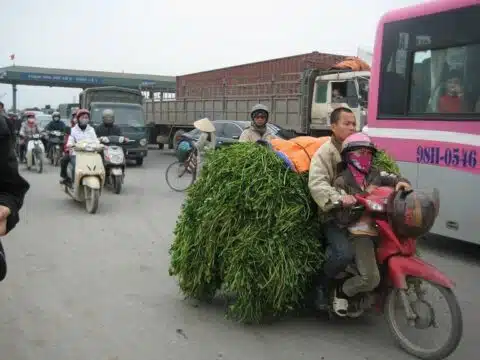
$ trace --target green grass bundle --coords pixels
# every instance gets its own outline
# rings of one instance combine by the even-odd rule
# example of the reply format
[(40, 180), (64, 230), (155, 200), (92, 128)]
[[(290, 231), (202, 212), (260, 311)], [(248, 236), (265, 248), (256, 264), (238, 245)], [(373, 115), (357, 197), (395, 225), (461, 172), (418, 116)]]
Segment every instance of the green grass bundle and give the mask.
[(381, 170), (386, 171), (386, 172), (399, 175), (400, 171), (398, 166), (393, 158), (383, 151), (378, 151), (374, 159), (374, 167)]
[(306, 175), (300, 175), (287, 169), (280, 158), (272, 151), (252, 143), (233, 145), (210, 154), (198, 181), (190, 188), (175, 230), (175, 239), (171, 249), (171, 274), (178, 277), (181, 290), (185, 295), (202, 299), (210, 298), (221, 287), (226, 293), (234, 293), (236, 297), (235, 303), (230, 307), (230, 315), (241, 321), (256, 322), (267, 316), (279, 315), (300, 305), (312, 275), (317, 271), (322, 261), (322, 249), (315, 205), (309, 194)]
[[(171, 258), (170, 274), (178, 278), (180, 288), (186, 296), (204, 300), (211, 299), (218, 290), (235, 294), (235, 301), (229, 308), (229, 316), (243, 322), (258, 322), (267, 317), (271, 318), (303, 306), (314, 274), (319, 270), (323, 260), (321, 229), (317, 219), (317, 208), (308, 190), (308, 174), (298, 174), (286, 168), (282, 160), (270, 149), (251, 143), (240, 143), (209, 153), (199, 179), (189, 190), (174, 232), (175, 238), (170, 250)], [(375, 162), (381, 169), (392, 165), (386, 156)]]

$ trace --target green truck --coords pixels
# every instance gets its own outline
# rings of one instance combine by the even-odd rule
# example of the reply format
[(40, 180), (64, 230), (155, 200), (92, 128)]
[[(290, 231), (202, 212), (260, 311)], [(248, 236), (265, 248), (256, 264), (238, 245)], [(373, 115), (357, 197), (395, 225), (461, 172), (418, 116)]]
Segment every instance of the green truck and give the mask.
[(128, 143), (124, 147), (126, 158), (131, 160), (135, 160), (137, 165), (141, 165), (148, 152), (147, 133), (147, 129), (145, 125), (145, 115), (143, 107), (144, 98), (140, 90), (111, 86), (107, 87), (98, 87), (86, 89), (80, 93), (79, 97), (80, 107), (90, 110), (91, 116), (91, 125), (95, 127), (102, 123), (102, 114), (105, 109), (110, 109), (114, 111), (115, 115), (115, 124), (121, 128), (123, 135), (133, 141)]

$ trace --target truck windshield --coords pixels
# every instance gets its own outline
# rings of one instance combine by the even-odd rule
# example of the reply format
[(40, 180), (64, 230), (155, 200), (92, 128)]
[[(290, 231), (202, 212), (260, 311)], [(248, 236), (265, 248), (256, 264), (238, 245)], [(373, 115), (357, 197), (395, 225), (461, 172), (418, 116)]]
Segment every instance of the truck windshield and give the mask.
[(145, 127), (143, 110), (138, 106), (113, 104), (111, 105), (97, 105), (93, 107), (91, 115), (93, 124), (97, 125), (103, 122), (102, 118), (102, 114), (105, 109), (110, 109), (114, 111), (115, 117), (115, 124), (119, 126), (126, 126), (138, 128), (142, 128)]

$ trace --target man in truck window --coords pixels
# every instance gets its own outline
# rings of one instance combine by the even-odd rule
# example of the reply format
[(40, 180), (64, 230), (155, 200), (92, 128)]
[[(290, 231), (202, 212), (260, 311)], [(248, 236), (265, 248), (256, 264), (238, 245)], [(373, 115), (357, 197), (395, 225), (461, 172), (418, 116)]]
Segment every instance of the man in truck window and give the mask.
[(346, 103), (345, 98), (341, 93), (340, 89), (338, 88), (333, 88), (332, 91), (332, 103)]
[(333, 187), (333, 183), (337, 176), (338, 167), (341, 162), (341, 148), (344, 140), (356, 131), (356, 121), (354, 113), (348, 107), (339, 107), (332, 111), (330, 118), (332, 137), (320, 147), (313, 156), (310, 164), (308, 185), (312, 196), (319, 208), (319, 214), (324, 225), (326, 240), (326, 258), (323, 266), (323, 270), (317, 284), (317, 293), (316, 306), (321, 309), (328, 305), (328, 298), (331, 287), (332, 279), (354, 260), (354, 254), (349, 244), (348, 235), (344, 229), (339, 228), (333, 220), (333, 216), (329, 213), (336, 201), (341, 200), (345, 207), (355, 204), (356, 200), (352, 195), (342, 195)]
[(239, 139), (239, 142), (255, 142), (259, 140), (264, 140), (269, 141), (275, 137), (269, 130), (267, 126), (269, 115), (269, 110), (265, 105), (261, 104), (257, 104), (252, 107), (251, 114), (251, 126), (245, 129), (242, 133)]

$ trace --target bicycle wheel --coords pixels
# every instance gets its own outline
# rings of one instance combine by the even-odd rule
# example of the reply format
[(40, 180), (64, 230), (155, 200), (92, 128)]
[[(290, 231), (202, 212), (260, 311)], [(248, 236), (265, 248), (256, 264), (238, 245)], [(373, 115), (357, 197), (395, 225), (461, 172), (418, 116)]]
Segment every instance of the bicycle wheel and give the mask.
[(195, 179), (195, 169), (188, 166), (189, 162), (182, 162), (176, 161), (168, 166), (165, 174), (165, 178), (168, 185), (171, 189), (178, 192), (182, 192), (186, 190), (193, 183)]

